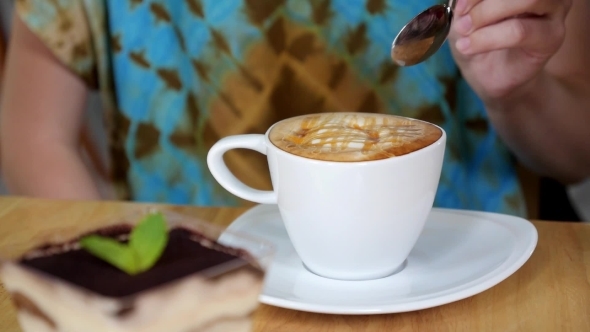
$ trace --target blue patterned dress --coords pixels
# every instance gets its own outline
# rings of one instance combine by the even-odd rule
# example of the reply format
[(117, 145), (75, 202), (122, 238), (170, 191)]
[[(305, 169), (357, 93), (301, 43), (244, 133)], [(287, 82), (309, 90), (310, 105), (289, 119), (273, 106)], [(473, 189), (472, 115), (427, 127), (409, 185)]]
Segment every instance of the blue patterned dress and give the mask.
[[(22, 0), (17, 3), (18, 14), (58, 57), (92, 87), (101, 91), (105, 101), (113, 167), (112, 180), (122, 198), (143, 201), (216, 206), (247, 204), (221, 188), (212, 177), (206, 166), (206, 154), (211, 145), (224, 136), (247, 133), (263, 133), (273, 123), (284, 118), (312, 112), (339, 111), (382, 112), (424, 119), (442, 126), (448, 133), (447, 152), (435, 206), (492, 211), (517, 215), (525, 215), (525, 205), (510, 154), (488, 122), (483, 105), (461, 76), (447, 45), (428, 61), (417, 66), (401, 68), (394, 65), (389, 58), (390, 45), (397, 32), (411, 17), (437, 1), (364, 0)], [(249, 151), (232, 151), (226, 160), (234, 173), (249, 185), (262, 189), (271, 189), (265, 157)]]

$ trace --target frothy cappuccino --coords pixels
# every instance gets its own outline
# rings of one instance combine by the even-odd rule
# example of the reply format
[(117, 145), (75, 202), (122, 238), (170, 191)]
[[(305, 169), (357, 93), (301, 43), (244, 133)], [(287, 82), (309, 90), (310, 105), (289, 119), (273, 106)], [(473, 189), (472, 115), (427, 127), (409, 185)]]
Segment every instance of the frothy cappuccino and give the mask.
[(392, 115), (361, 113), (322, 113), (301, 116), (285, 120), (276, 124), (269, 133), (269, 137), (272, 143), (280, 149), (295, 155), (312, 159), (330, 161), (369, 161), (389, 158), (406, 154), (419, 150), (436, 142), (442, 135), (442, 131), (437, 127), (426, 122)]

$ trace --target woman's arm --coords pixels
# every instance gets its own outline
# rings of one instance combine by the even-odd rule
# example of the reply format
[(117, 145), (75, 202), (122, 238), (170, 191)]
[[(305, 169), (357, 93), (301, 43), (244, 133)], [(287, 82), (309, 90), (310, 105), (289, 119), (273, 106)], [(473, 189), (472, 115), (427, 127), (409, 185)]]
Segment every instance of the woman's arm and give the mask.
[(9, 45), (0, 111), (0, 140), (2, 155), (2, 171), (4, 179), (11, 193), (17, 195), (24, 195), (60, 199), (99, 199), (100, 195), (90, 173), (86, 167), (81, 156), (79, 138), (88, 91), (83, 81), (63, 65), (37, 37), (26, 26), (15, 14)]
[(484, 101), (490, 119), (498, 133), (523, 163), (541, 174), (553, 177), (565, 183), (574, 183), (590, 176), (590, 93), (590, 19), (590, 3), (585, 0), (484, 1), (480, 0), (460, 0), (457, 6), (460, 12), (455, 22), (453, 37), (454, 53), (464, 76)]

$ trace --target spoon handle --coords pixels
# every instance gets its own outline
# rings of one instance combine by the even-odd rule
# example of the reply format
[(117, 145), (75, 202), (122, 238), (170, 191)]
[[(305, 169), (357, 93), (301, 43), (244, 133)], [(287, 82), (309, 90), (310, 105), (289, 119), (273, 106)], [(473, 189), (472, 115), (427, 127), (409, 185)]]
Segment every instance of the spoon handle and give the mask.
[(449, 0), (448, 6), (451, 8), (451, 11), (454, 11), (455, 6), (458, 0)]

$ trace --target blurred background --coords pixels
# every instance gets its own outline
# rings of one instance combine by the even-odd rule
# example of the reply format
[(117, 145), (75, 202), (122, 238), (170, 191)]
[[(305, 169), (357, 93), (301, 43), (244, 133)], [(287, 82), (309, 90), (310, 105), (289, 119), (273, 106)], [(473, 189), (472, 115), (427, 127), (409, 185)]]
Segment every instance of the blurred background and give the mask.
[[(520, 168), (520, 179), (526, 195), (529, 214), (529, 218), (533, 219), (554, 220), (575, 221), (579, 220), (590, 221), (590, 179), (575, 186), (567, 187), (551, 179), (538, 177), (525, 169)], [(99, 95), (93, 92), (90, 96), (87, 108), (86, 117), (87, 129), (85, 135), (83, 135), (84, 145), (87, 149), (87, 161), (92, 165), (108, 165), (108, 156), (101, 112), (101, 107)], [(0, 0), (0, 26), (1, 30), (0, 49), (0, 81), (2, 78), (5, 52), (8, 44), (12, 12), (15, 0)], [(8, 194), (5, 186), (0, 176), (0, 194)], [(101, 166), (95, 167), (95, 172), (99, 173)], [(108, 185), (103, 182), (103, 190), (107, 190)]]

